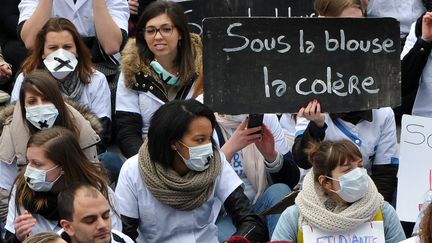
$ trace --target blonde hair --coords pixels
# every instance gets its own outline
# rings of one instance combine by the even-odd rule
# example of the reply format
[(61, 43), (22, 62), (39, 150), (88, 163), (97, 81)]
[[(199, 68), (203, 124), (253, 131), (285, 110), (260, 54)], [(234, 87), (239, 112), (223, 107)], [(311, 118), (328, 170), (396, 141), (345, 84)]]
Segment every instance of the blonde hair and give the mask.
[(61, 237), (55, 233), (53, 232), (43, 232), (32, 235), (23, 241), (23, 243), (51, 243), (58, 239), (61, 239)]
[(360, 9), (363, 14), (364, 14), (366, 6), (363, 4), (362, 0), (315, 0), (314, 3), (314, 9), (318, 12), (320, 16), (335, 17), (336, 17), (340, 16), (343, 11), (344, 10), (349, 7), (355, 7)]

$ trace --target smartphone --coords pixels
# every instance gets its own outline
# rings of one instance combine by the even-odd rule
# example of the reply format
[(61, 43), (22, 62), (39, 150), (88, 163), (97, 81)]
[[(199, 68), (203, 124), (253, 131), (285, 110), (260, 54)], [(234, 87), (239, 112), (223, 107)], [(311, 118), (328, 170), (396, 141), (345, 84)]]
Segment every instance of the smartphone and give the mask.
[[(252, 128), (260, 126), (262, 126), (263, 122), (263, 114), (249, 114), (249, 119), (247, 128)], [(261, 131), (257, 131), (259, 132), (253, 133), (256, 134), (261, 133)]]

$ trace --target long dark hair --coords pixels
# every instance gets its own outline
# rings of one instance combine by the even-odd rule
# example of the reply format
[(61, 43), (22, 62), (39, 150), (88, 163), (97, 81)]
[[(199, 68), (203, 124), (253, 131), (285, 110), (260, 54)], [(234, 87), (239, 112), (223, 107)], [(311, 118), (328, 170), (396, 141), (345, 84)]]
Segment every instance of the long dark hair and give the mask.
[(151, 160), (155, 162), (159, 163), (165, 167), (170, 167), (174, 160), (176, 152), (171, 149), (171, 144), (181, 139), (187, 131), (193, 119), (200, 117), (206, 117), (211, 123), (212, 129), (216, 126), (216, 122), (214, 114), (208, 107), (195, 100), (175, 100), (162, 105), (153, 115), (150, 124), (148, 135), (148, 148)]
[(57, 109), (59, 113), (54, 125), (59, 125), (64, 127), (68, 129), (73, 132), (78, 139), (79, 133), (78, 128), (74, 124), (70, 113), (65, 103), (60, 90), (58, 86), (57, 82), (51, 75), (46, 72), (42, 70), (35, 70), (25, 75), (20, 91), (19, 100), (21, 107), (21, 111), (22, 119), (25, 120), (31, 134), (33, 134), (39, 130), (29, 123), (26, 118), (25, 99), (25, 93), (29, 92), (35, 95), (42, 96), (45, 100), (50, 102), (54, 104)]
[[(63, 190), (74, 182), (81, 181), (88, 183), (96, 188), (108, 199), (108, 179), (104, 170), (99, 165), (89, 161), (83, 152), (76, 137), (68, 129), (61, 127), (54, 127), (49, 129), (39, 131), (31, 136), (27, 144), (27, 148), (32, 147), (40, 147), (43, 151), (45, 156), (50, 160), (63, 169), (62, 180), (57, 182), (63, 184), (58, 187), (60, 191)], [(23, 170), (18, 176), (16, 180), (16, 195), (15, 200), (16, 210), (19, 212), (20, 207), (24, 205), (33, 205), (34, 210), (39, 210), (47, 204), (46, 198), (41, 197), (35, 198), (36, 192), (29, 188), (25, 180)]]
[(187, 18), (182, 7), (178, 4), (167, 1), (155, 1), (148, 5), (140, 17), (136, 27), (136, 43), (141, 61), (146, 64), (148, 64), (154, 60), (154, 55), (149, 48), (144, 37), (144, 30), (148, 21), (162, 14), (166, 14), (171, 20), (181, 36), (182, 37), (178, 44), (178, 51), (175, 63), (179, 70), (179, 78), (182, 84), (185, 84), (193, 75), (197, 71), (194, 62), (194, 54), (193, 52), (190, 34), (188, 28)]

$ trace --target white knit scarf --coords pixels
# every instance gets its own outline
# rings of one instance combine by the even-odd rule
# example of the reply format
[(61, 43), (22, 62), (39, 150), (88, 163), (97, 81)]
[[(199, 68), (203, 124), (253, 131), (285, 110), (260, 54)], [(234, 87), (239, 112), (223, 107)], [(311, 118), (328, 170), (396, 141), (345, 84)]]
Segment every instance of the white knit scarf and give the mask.
[(354, 203), (343, 206), (339, 206), (334, 201), (324, 194), (322, 187), (317, 183), (314, 182), (314, 175), (312, 170), (305, 176), (303, 184), (303, 189), (296, 198), (295, 202), (299, 209), (300, 213), (299, 220), (298, 222), (300, 227), (306, 224), (314, 226), (329, 232), (338, 232), (350, 230), (355, 228), (362, 224), (371, 220), (382, 206), (384, 201), (382, 195), (378, 193), (376, 186), (369, 176), (369, 182), (368, 191), (364, 197)]
[[(242, 164), (243, 166), (244, 172), (247, 178), (251, 183), (256, 193), (253, 203), (255, 203), (257, 199), (267, 188), (269, 184), (267, 178), (267, 174), (265, 169), (264, 160), (263, 156), (258, 149), (255, 144), (252, 143), (241, 150), (244, 160)], [(237, 128), (240, 124), (239, 122), (234, 122), (225, 118), (215, 113), (216, 119), (221, 128), (222, 134), (224, 137), (225, 141), (229, 139), (233, 133), (232, 130)]]

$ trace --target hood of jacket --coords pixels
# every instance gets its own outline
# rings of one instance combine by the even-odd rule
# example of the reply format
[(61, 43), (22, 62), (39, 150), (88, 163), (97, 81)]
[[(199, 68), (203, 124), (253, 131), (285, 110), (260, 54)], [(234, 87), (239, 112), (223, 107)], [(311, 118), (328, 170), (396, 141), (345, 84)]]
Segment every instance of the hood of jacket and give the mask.
[[(140, 60), (135, 38), (130, 38), (122, 52), (122, 61), (121, 68), (125, 78), (125, 84), (127, 88), (132, 88), (136, 82), (135, 76), (138, 72), (142, 72), (148, 75), (153, 75), (154, 73), (149, 65), (147, 65)], [(201, 70), (202, 60), (202, 44), (201, 39), (198, 34), (190, 33), (192, 48), (193, 52), (196, 71)]]
[[(26, 125), (26, 121), (22, 119), (21, 112), (21, 108), (19, 103), (16, 104), (8, 105), (0, 110), (0, 130), (1, 134), (0, 145), (0, 161), (9, 164), (16, 160), (18, 165), (26, 165), (26, 158), (25, 154), (26, 150), (27, 142), (30, 137), (30, 132)], [(87, 108), (68, 101), (67, 106), (71, 114), (72, 119), (74, 119), (74, 123), (80, 131), (79, 143), (87, 157), (92, 161), (95, 161), (95, 154), (87, 149), (100, 141), (100, 138), (98, 134), (102, 132), (102, 126), (94, 113), (93, 113)]]

